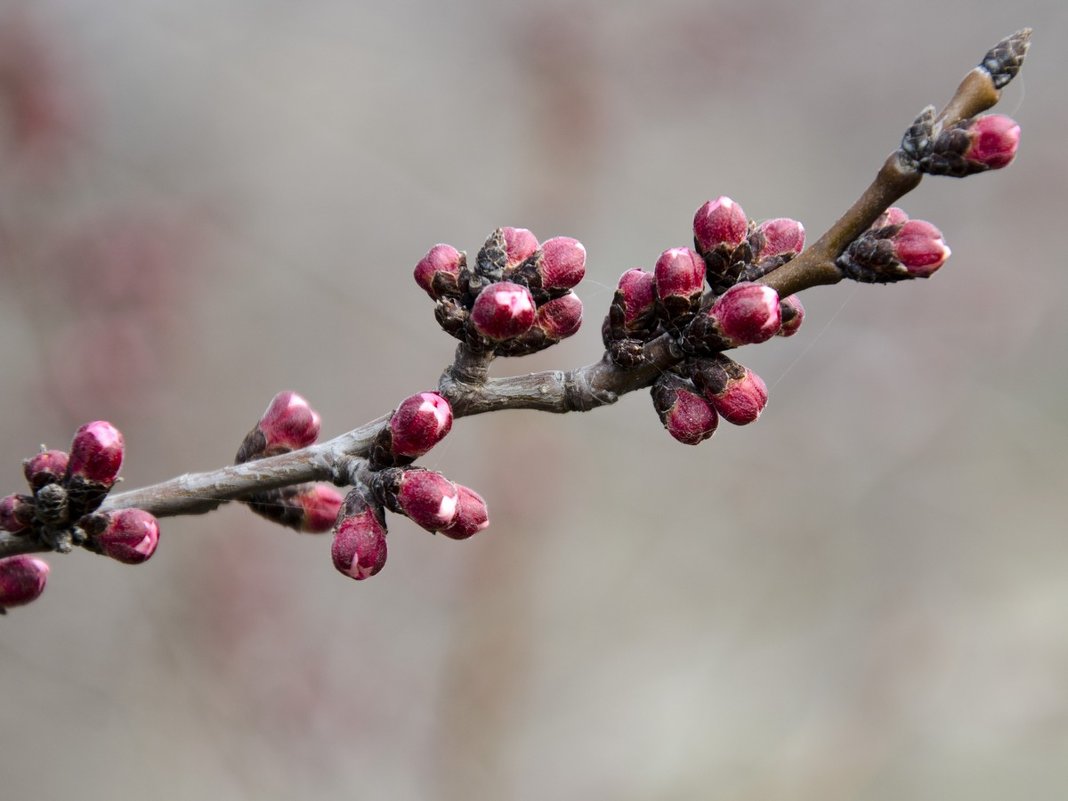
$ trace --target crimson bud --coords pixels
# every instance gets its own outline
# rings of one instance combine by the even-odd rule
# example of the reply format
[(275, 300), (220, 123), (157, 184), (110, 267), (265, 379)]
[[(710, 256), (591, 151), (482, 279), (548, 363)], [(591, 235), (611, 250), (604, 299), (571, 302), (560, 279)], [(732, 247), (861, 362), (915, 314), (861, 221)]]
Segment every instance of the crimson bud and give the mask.
[(693, 383), (672, 373), (663, 373), (652, 386), (651, 394), (656, 411), (667, 432), (679, 442), (690, 445), (696, 445), (709, 438), (714, 434), (718, 424), (718, 414), (697, 390)]
[(392, 436), (391, 449), (395, 455), (416, 458), (425, 454), (450, 432), (453, 419), (451, 407), (445, 398), (435, 392), (425, 392), (411, 396), (403, 401), (394, 412), (388, 424)]
[(72, 442), (66, 474), (68, 478), (78, 477), (86, 481), (107, 486), (112, 485), (120, 470), (123, 461), (124, 443), (122, 434), (108, 421), (94, 421), (81, 426), (77, 431)]
[(414, 277), (416, 282), (434, 301), (445, 295), (455, 295), (459, 294), (458, 281), (460, 272), (466, 261), (464, 254), (451, 245), (442, 243), (433, 246), (414, 268)]
[(378, 573), (385, 564), (387, 555), (385, 515), (381, 506), (371, 503), (360, 488), (355, 488), (346, 495), (335, 526), (331, 554), (334, 565), (342, 573), (357, 580), (363, 580)]
[(43, 592), (50, 569), (48, 564), (41, 559), (27, 555), (18, 555), (0, 560), (0, 610), (29, 603), (37, 598)]
[(491, 340), (501, 341), (518, 336), (526, 331), (533, 325), (536, 313), (534, 302), (529, 290), (524, 286), (510, 282), (498, 282), (487, 286), (480, 292), (471, 309), (471, 321), (478, 333)]
[(465, 486), (457, 484), (458, 499), (456, 515), (452, 523), (440, 530), (441, 534), (453, 539), (460, 540), (468, 538), (489, 526), (488, 509), (483, 498), (475, 491)]

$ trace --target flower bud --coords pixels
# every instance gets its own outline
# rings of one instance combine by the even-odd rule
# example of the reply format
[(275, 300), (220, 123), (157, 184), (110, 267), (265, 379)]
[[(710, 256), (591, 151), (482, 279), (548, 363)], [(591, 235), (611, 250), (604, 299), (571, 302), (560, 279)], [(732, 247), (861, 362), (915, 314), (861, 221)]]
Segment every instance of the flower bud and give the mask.
[(782, 323), (778, 335), (784, 337), (793, 336), (800, 328), (804, 319), (805, 311), (799, 296), (795, 294), (782, 299), (780, 303), (780, 308)]
[(31, 524), (35, 513), (35, 509), (32, 497), (18, 494), (13, 494), (0, 499), (0, 531), (6, 531), (10, 533), (18, 533), (26, 530)]
[(695, 242), (702, 255), (721, 247), (727, 250), (733, 250), (745, 240), (748, 232), (748, 220), (742, 207), (726, 196), (721, 196), (715, 200), (708, 201), (699, 208), (695, 214), (693, 224)]
[(538, 267), (541, 278), (541, 288), (547, 290), (561, 290), (573, 288), (581, 281), (585, 274), (586, 251), (581, 242), (570, 237), (558, 236), (546, 240), (541, 246), (541, 256)]
[(656, 289), (664, 319), (668, 322), (681, 322), (697, 310), (704, 287), (705, 265), (702, 259), (694, 250), (684, 247), (670, 248), (662, 253), (655, 264), (654, 271)]
[(773, 288), (764, 285), (744, 282), (734, 285), (716, 299), (707, 315), (715, 321), (720, 333), (731, 346), (754, 344), (766, 341), (775, 335), (781, 327), (781, 316), (778, 294)]
[(431, 392), (424, 392), (409, 397), (401, 403), (391, 416), (388, 426), (391, 434), (391, 449), (394, 455), (416, 458), (428, 452), (449, 433), (453, 419), (451, 407), (447, 400), (439, 394)]
[(545, 336), (550, 342), (554, 343), (571, 336), (578, 331), (581, 325), (583, 313), (583, 303), (574, 293), (570, 291), (561, 296), (548, 301), (538, 306), (534, 327), (538, 328), (544, 332)]
[(382, 507), (368, 500), (361, 488), (355, 488), (346, 495), (335, 526), (331, 554), (334, 565), (342, 573), (357, 580), (362, 580), (377, 574), (385, 564), (387, 555), (385, 515)]
[(716, 411), (701, 395), (690, 381), (671, 373), (663, 373), (652, 386), (651, 394), (656, 411), (664, 427), (672, 437), (683, 444), (696, 445), (709, 438), (714, 434), (718, 424), (718, 416)]
[(296, 528), (307, 533), (323, 533), (331, 530), (336, 522), (342, 502), (342, 495), (334, 486), (322, 483), (317, 483), (309, 486), (297, 495), (293, 496), (292, 500), (302, 511), (300, 523)]
[(78, 477), (86, 481), (107, 486), (112, 485), (120, 470), (123, 461), (124, 443), (122, 434), (108, 421), (94, 421), (81, 426), (77, 431), (72, 442), (66, 474), (67, 478)]
[(986, 169), (1000, 169), (1011, 163), (1017, 152), (1020, 136), (1020, 127), (1012, 118), (997, 114), (976, 117), (969, 130), (971, 140), (970, 145), (964, 155), (965, 159)]
[(622, 295), (623, 327), (627, 334), (651, 328), (655, 329), (656, 279), (654, 274), (639, 268), (634, 268), (623, 273), (619, 280), (617, 293)]
[(533, 325), (536, 313), (534, 302), (529, 290), (524, 286), (509, 282), (498, 282), (485, 287), (479, 294), (472, 307), (470, 320), (478, 333), (490, 340), (501, 341), (518, 336), (526, 331)]
[(439, 473), (421, 468), (390, 468), (375, 472), (372, 487), (377, 497), (390, 510), (406, 516), (417, 524), (431, 532), (436, 532), (451, 525), (456, 517), (459, 500), (457, 486)]
[(525, 228), (503, 227), (501, 230), (504, 238), (506, 258), (505, 269), (511, 268), (523, 262), (536, 252), (539, 244), (537, 239), (531, 231)]
[(26, 554), (0, 559), (0, 610), (29, 603), (42, 595), (50, 569), (48, 564), (40, 559)]
[(767, 403), (767, 389), (763, 380), (755, 373), (721, 353), (711, 358), (694, 360), (691, 364), (691, 376), (696, 386), (724, 419), (736, 425), (744, 425), (755, 421), (760, 415)]
[(459, 294), (458, 279), (466, 260), (465, 255), (450, 245), (442, 243), (433, 246), (414, 268), (414, 277), (416, 282), (432, 299), (436, 300), (443, 296), (454, 296)]
[(754, 258), (766, 259), (800, 253), (804, 249), (805, 233), (803, 225), (799, 221), (788, 218), (776, 218), (765, 221), (758, 226), (758, 230), (762, 243), (759, 251), (754, 253)]
[(59, 482), (65, 478), (69, 460), (67, 452), (59, 450), (45, 450), (28, 459), (23, 461), (24, 474), (33, 491), (37, 491), (46, 485)]
[(159, 525), (156, 518), (144, 510), (133, 508), (127, 508), (95, 516), (91, 530), (92, 540), (101, 553), (125, 564), (138, 564), (148, 560), (156, 550), (159, 538)]
[(440, 530), (441, 534), (456, 540), (463, 540), (488, 527), (489, 522), (487, 505), (482, 497), (475, 491), (465, 486), (457, 484), (458, 498), (456, 515), (452, 523)]
[(992, 169), (1000, 169), (1013, 161), (1019, 145), (1020, 127), (1015, 121), (1005, 115), (993, 114), (968, 119), (951, 126), (938, 135), (930, 145), (929, 150), (920, 160), (920, 169), (931, 174), (961, 177)]
[(303, 448), (315, 442), (320, 432), (320, 416), (303, 397), (293, 391), (282, 391), (274, 397), (258, 423), (258, 427), (264, 436), (265, 442), (263, 456)]
[(891, 239), (894, 256), (911, 277), (928, 277), (943, 265), (951, 254), (943, 239), (941, 232), (931, 223), (921, 220), (909, 220), (903, 224), (900, 230)]
[(901, 225), (908, 221), (908, 216), (903, 210), (898, 207), (890, 207), (880, 215), (869, 228), (874, 231), (890, 226), (896, 226)]

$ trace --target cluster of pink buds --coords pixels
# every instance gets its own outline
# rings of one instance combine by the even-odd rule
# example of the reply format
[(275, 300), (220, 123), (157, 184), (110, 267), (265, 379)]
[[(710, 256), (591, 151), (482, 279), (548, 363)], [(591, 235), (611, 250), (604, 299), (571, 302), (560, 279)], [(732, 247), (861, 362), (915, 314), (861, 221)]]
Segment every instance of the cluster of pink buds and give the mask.
[[(385, 509), (405, 515), (424, 528), (457, 539), (466, 539), (489, 525), (485, 501), (471, 489), (452, 482), (439, 473), (411, 466), (413, 461), (427, 453), (451, 431), (453, 410), (447, 399), (436, 392), (420, 392), (401, 401), (370, 446), (366, 464), (345, 477), (356, 484), (344, 497), (333, 485), (309, 483), (290, 486), (250, 496), (248, 504), (255, 512), (274, 522), (307, 532), (333, 531), (332, 557), (337, 570), (359, 581), (379, 573), (387, 557)], [(237, 457), (238, 464), (310, 446), (318, 439), (321, 418), (300, 395), (290, 391), (279, 393), (241, 444)]]
[(583, 244), (569, 237), (554, 237), (540, 243), (528, 229), (507, 227), (497, 229), (478, 252), (474, 265), (469, 267), (465, 253), (447, 244), (437, 244), (419, 261), (414, 270), (415, 281), (436, 302), (435, 315), (443, 330), (469, 345), (473, 350), (505, 356), (519, 356), (540, 351), (572, 335), (580, 328), (583, 304), (571, 290), (584, 278), (586, 254)]
[[(154, 516), (140, 509), (123, 509), (105, 512), (96, 511), (117, 480), (124, 456), (124, 441), (121, 433), (108, 421), (94, 421), (79, 427), (68, 451), (45, 449), (23, 462), (24, 474), (30, 489), (30, 493), (10, 495), (0, 500), (0, 530), (55, 551), (68, 552), (76, 545), (130, 564), (144, 562), (155, 552), (159, 537), (159, 526)], [(32, 601), (43, 589), (48, 569), (42, 560), (16, 555), (0, 561), (0, 609)]]
[(332, 553), (335, 566), (346, 575), (359, 580), (373, 576), (383, 568), (387, 554), (385, 509), (404, 515), (423, 528), (453, 539), (467, 539), (488, 526), (488, 513), (485, 501), (473, 490), (453, 482), (438, 472), (410, 466), (414, 459), (425, 454), (451, 431), (453, 417), (451, 406), (443, 396), (433, 392), (424, 392), (408, 397), (397, 407), (372, 445), (369, 461), (370, 476), (353, 488), (345, 498), (335, 526)]
[(685, 444), (697, 444), (713, 435), (721, 418), (741, 426), (757, 419), (767, 400), (766, 387), (759, 377), (721, 354), (725, 350), (796, 333), (804, 317), (804, 308), (796, 295), (781, 299), (775, 290), (757, 281), (795, 257), (804, 247), (804, 227), (794, 219), (778, 218), (758, 223), (749, 219), (739, 204), (725, 196), (704, 203), (693, 216), (694, 248), (676, 247), (662, 252), (651, 273), (636, 267), (622, 274), (609, 312), (602, 326), (602, 336), (609, 358), (620, 367), (631, 368), (643, 363), (646, 343), (666, 332), (685, 358), (672, 372), (661, 375), (652, 388), (653, 405), (669, 434)]
[[(320, 416), (303, 397), (293, 391), (282, 391), (275, 396), (257, 423), (243, 439), (234, 462), (239, 464), (308, 447), (317, 440), (320, 430)], [(258, 493), (249, 498), (248, 505), (252, 510), (269, 520), (303, 532), (322, 533), (332, 529), (342, 502), (342, 496), (334, 487), (326, 484), (306, 483)]]
[(879, 217), (867, 231), (851, 243), (838, 259), (837, 264), (846, 276), (857, 281), (869, 283), (887, 283), (917, 278), (927, 278), (939, 269), (949, 257), (951, 252), (938, 229), (930, 223), (922, 220), (910, 220), (903, 210), (892, 206)]

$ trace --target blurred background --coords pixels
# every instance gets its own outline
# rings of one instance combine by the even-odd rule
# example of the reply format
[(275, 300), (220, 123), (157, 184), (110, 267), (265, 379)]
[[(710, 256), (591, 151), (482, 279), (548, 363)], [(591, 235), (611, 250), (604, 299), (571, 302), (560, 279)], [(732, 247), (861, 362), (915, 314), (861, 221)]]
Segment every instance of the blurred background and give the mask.
[(297, 389), (321, 412), (327, 438), (383, 414), (410, 393), (432, 388), (454, 351), (410, 271), (430, 245), (444, 240), (472, 253), (498, 224), (581, 238), (589, 252), (585, 329), (556, 348), (494, 372), (577, 367), (600, 357), (599, 327), (619, 274), (689, 240), (692, 213), (704, 200), (728, 193), (755, 219), (792, 215), (816, 238), (857, 195), (925, 103), (941, 104), (992, 43), (1028, 24), (1036, 30), (1028, 65), (997, 107), (1023, 124), (1022, 152), (1011, 169), (961, 181), (929, 178), (901, 205), (942, 228), (954, 257), (932, 281), (885, 287), (841, 285), (804, 294), (808, 317), (799, 336), (738, 353), (770, 385), (770, 406), (760, 422), (689, 449), (666, 436), (644, 392), (586, 416), (513, 412), (463, 419), (423, 463), (479, 490), (491, 504), (492, 528), (466, 543), (433, 537), (391, 516), (389, 564), (374, 580), (355, 584), (331, 567), (328, 536), (295, 535), (232, 505), (206, 517), (166, 519), (157, 557), (135, 569), (82, 553), (53, 557), (49, 589), (39, 601), (0, 620), (0, 780), (5, 798), (245, 798), (891, 800), (1063, 799), (1068, 779), (1068, 509), (1063, 232), (1068, 217), (1065, 90), (1067, 15), (1062, 2), (689, 2), (400, 3), (165, 0), (138, 3), (0, 2), (0, 495), (22, 490), (20, 461), (44, 444), (64, 448), (78, 424), (106, 417), (127, 435), (126, 487), (226, 464), (275, 391)]

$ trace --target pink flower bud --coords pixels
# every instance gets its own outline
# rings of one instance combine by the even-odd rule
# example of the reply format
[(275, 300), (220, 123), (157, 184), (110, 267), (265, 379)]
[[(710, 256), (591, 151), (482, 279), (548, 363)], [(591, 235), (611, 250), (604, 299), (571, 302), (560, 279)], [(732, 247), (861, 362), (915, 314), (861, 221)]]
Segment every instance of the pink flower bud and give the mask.
[(440, 530), (441, 534), (456, 540), (463, 540), (488, 527), (489, 522), (487, 505), (482, 497), (475, 491), (465, 486), (457, 484), (458, 499), (456, 516), (451, 524)]
[(33, 521), (34, 509), (33, 499), (29, 496), (13, 494), (0, 499), (0, 530), (12, 533), (18, 533), (27, 529)]
[(435, 532), (447, 527), (455, 520), (459, 499), (457, 486), (439, 473), (421, 468), (386, 468), (375, 473), (373, 487), (377, 497), (392, 511), (404, 515), (425, 529)]
[(557, 342), (572, 335), (578, 331), (581, 325), (583, 312), (583, 305), (580, 299), (571, 291), (566, 294), (546, 302), (537, 307), (537, 312), (534, 326), (542, 330), (547, 340)]
[(664, 427), (672, 437), (683, 444), (696, 445), (709, 438), (714, 434), (718, 424), (718, 416), (715, 410), (699, 393), (693, 383), (671, 373), (665, 373), (654, 383), (651, 393), (655, 409)]
[(715, 301), (708, 314), (715, 320), (720, 333), (733, 346), (764, 342), (774, 336), (781, 328), (781, 317), (778, 294), (770, 287), (754, 283), (742, 282), (731, 287)]
[(41, 559), (27, 555), (18, 555), (0, 560), (0, 610), (33, 602), (43, 592), (50, 569), (48, 564)]
[(361, 489), (357, 488), (346, 494), (335, 528), (331, 552), (334, 565), (342, 573), (357, 580), (362, 580), (377, 574), (385, 564), (387, 553), (385, 517), (382, 508), (368, 501)]
[(535, 253), (538, 248), (538, 240), (530, 230), (524, 228), (504, 227), (501, 230), (504, 238), (506, 257), (506, 268), (511, 268), (521, 263)]
[(416, 458), (428, 452), (449, 433), (453, 419), (451, 407), (447, 400), (439, 394), (431, 392), (425, 392), (411, 396), (403, 401), (394, 412), (389, 421), (389, 426), (392, 438), (391, 449), (395, 455)]
[(107, 520), (104, 530), (94, 536), (95, 542), (103, 554), (125, 564), (139, 564), (149, 559), (155, 551), (159, 541), (159, 526), (157, 518), (142, 509), (130, 508), (104, 514)]
[(891, 239), (894, 257), (912, 277), (928, 277), (940, 268), (952, 253), (943, 240), (941, 232), (931, 223), (921, 220), (909, 220), (903, 224), (901, 228)]
[(800, 299), (797, 295), (792, 295), (780, 300), (780, 307), (782, 324), (778, 334), (783, 337), (788, 337), (794, 335), (800, 328), (804, 319), (805, 311)]
[(72, 442), (67, 470), (67, 477), (79, 477), (86, 481), (108, 486), (113, 483), (119, 472), (123, 461), (124, 445), (123, 435), (110, 423), (105, 421), (95, 421), (86, 424), (78, 429)]
[(433, 246), (414, 268), (414, 277), (416, 282), (432, 299), (436, 300), (444, 295), (458, 295), (458, 278), (465, 261), (464, 254), (451, 245), (442, 243)]
[(303, 448), (315, 442), (320, 432), (320, 416), (303, 397), (293, 391), (282, 391), (275, 396), (259, 421), (258, 427), (264, 436), (265, 442), (263, 453), (258, 455), (268, 455)]
[(880, 215), (870, 227), (871, 230), (877, 230), (889, 226), (903, 224), (909, 220), (908, 216), (903, 210), (898, 207), (890, 207)]
[(993, 114), (976, 117), (967, 129), (970, 140), (970, 144), (964, 154), (965, 159), (983, 169), (1001, 169), (1012, 162), (1018, 149), (1020, 137), (1020, 126), (1011, 118), (998, 114)]
[(585, 275), (586, 249), (578, 240), (569, 237), (559, 236), (545, 241), (541, 246), (542, 254), (539, 267), (542, 288), (548, 290), (570, 289), (578, 284)]
[(715, 200), (708, 201), (699, 208), (695, 214), (693, 224), (695, 241), (701, 253), (708, 253), (722, 246), (731, 251), (745, 240), (748, 232), (748, 220), (742, 207), (726, 196), (721, 196)]
[(336, 522), (342, 502), (342, 495), (333, 485), (318, 483), (309, 486), (298, 494), (287, 500), (300, 507), (302, 514), (298, 528), (302, 531), (309, 533), (323, 533), (331, 530)]
[(533, 324), (536, 312), (535, 305), (529, 290), (524, 286), (509, 282), (498, 282), (485, 287), (476, 298), (471, 310), (471, 321), (478, 333), (491, 340), (501, 341), (518, 336), (528, 330)]
[(803, 225), (799, 221), (788, 218), (775, 218), (761, 223), (758, 229), (762, 235), (764, 242), (763, 246), (755, 256), (761, 259), (765, 259), (792, 253), (797, 254), (803, 250), (805, 241), (805, 233)]
[(28, 459), (23, 461), (24, 474), (31, 487), (35, 491), (46, 485), (61, 481), (66, 475), (69, 458), (66, 452), (58, 450), (46, 450)]
[(628, 332), (637, 329), (647, 327), (649, 320), (655, 309), (656, 297), (656, 279), (654, 274), (639, 268), (634, 268), (627, 271), (619, 278), (618, 291), (622, 293), (624, 314), (623, 321), (624, 327)]
[(659, 257), (654, 268), (655, 283), (661, 309), (665, 320), (671, 322), (683, 320), (696, 311), (704, 288), (705, 272), (705, 264), (699, 255), (690, 248), (680, 247), (666, 250)]
[(695, 360), (691, 366), (691, 375), (696, 386), (724, 419), (736, 425), (744, 425), (755, 421), (760, 415), (767, 403), (767, 389), (763, 380), (755, 373), (722, 354), (712, 358)]

